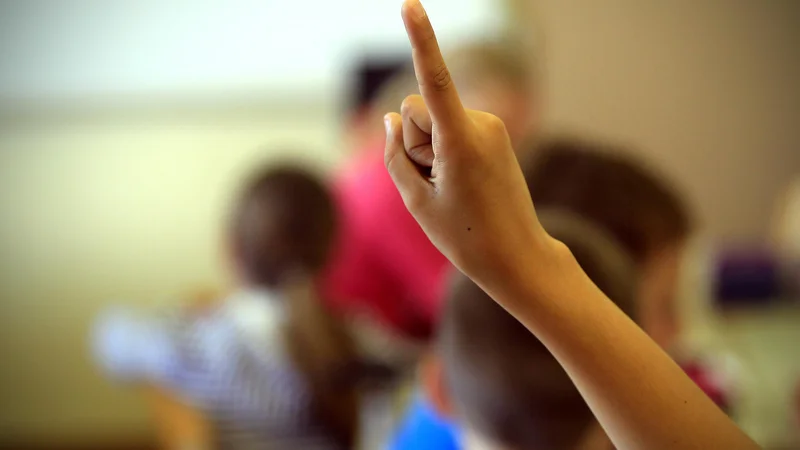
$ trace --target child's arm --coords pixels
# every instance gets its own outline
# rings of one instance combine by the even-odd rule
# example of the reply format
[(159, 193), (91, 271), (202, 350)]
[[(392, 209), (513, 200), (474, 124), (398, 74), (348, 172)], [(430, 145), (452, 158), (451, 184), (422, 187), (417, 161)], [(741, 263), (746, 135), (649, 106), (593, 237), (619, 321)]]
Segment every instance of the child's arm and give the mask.
[(596, 287), (581, 270), (567, 248), (555, 243), (552, 270), (533, 275), (527, 280), (512, 284), (510, 289), (496, 289), (491, 295), (508, 309), (545, 344), (565, 369), (616, 446), (621, 449), (726, 448), (735, 449), (756, 447), (648, 336)]
[[(459, 268), (530, 329), (546, 345), (570, 375), (616, 446), (622, 448), (663, 449), (686, 448), (756, 448), (755, 444), (734, 425), (642, 331), (590, 282), (564, 245), (550, 238), (539, 224), (528, 191), (502, 123), (494, 115), (464, 110), (443, 60), (431, 26), (418, 0), (405, 0), (403, 17), (412, 46), (415, 69), (424, 103), (417, 96), (405, 102), (402, 115), (387, 114), (386, 165), (405, 202), (432, 242)], [(413, 163), (431, 166), (430, 178)]]
[(161, 377), (175, 362), (178, 352), (175, 340), (175, 325), (165, 316), (146, 316), (138, 313), (131, 308), (115, 307), (100, 314), (94, 324), (91, 338), (95, 358), (105, 371), (116, 378), (132, 381), (143, 381)]

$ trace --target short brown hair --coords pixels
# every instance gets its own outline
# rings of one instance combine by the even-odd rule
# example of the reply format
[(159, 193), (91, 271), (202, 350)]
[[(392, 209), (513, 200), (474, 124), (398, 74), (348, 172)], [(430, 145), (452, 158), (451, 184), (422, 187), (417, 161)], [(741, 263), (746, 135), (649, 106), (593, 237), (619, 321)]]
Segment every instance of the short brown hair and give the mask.
[[(580, 394), (562, 367), (535, 336), (466, 277), (458, 275), (451, 288), (437, 344), (444, 366), (446, 380), (458, 410), (472, 428), (482, 436), (498, 444), (517, 448), (573, 449), (593, 421), (593, 415)], [(625, 260), (624, 252), (601, 230), (577, 216), (559, 212), (540, 212), (541, 220), (548, 232), (568, 246), (590, 278), (628, 314), (633, 308), (633, 274), (628, 270), (633, 265)]]
[(234, 207), (230, 225), (230, 238), (234, 253), (249, 282), (268, 287), (277, 287), (296, 272), (302, 272), (306, 275), (314, 274), (322, 268), (326, 261), (335, 231), (335, 207), (326, 187), (312, 174), (293, 166), (266, 167), (256, 172), (245, 185)]
[(545, 139), (533, 153), (533, 157), (523, 166), (534, 204), (538, 208), (557, 207), (585, 217), (607, 230), (629, 253), (637, 263), (641, 263), (661, 248), (685, 239), (691, 231), (691, 221), (685, 204), (676, 192), (656, 174), (632, 158), (623, 156), (625, 148), (566, 137)]

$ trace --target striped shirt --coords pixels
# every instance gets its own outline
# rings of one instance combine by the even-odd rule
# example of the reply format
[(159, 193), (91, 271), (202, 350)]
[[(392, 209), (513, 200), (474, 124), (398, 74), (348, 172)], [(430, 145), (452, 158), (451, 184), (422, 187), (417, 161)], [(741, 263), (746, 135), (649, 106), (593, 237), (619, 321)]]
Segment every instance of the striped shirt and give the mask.
[(202, 410), (212, 420), (218, 449), (292, 449), (326, 450), (338, 448), (313, 418), (310, 411), (310, 392), (302, 377), (294, 368), (286, 351), (281, 330), (285, 317), (282, 299), (268, 291), (240, 291), (227, 298), (220, 307), (199, 317), (182, 315), (143, 316), (129, 309), (117, 308), (101, 315), (94, 330), (93, 342), (98, 361), (114, 377), (134, 381), (144, 381), (157, 384), (180, 396), (190, 404)]

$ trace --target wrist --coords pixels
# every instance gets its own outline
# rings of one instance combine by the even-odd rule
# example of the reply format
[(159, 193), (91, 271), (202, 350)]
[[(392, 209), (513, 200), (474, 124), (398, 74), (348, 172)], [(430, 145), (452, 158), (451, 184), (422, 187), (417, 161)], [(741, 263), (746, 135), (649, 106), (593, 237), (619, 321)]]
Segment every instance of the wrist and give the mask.
[(568, 247), (560, 241), (544, 233), (544, 235), (534, 240), (534, 244), (518, 247), (512, 257), (503, 257), (485, 279), (477, 279), (478, 284), (496, 301), (515, 315), (521, 314), (528, 315), (539, 306), (558, 297), (558, 293), (564, 288), (569, 279), (576, 279), (569, 274), (580, 269)]
[(546, 234), (535, 254), (530, 253), (525, 255), (525, 261), (521, 262), (512, 284), (515, 297), (526, 303), (538, 303), (556, 296), (558, 292), (564, 288), (566, 282), (570, 278), (569, 274), (574, 270), (577, 264), (569, 248), (562, 242)]

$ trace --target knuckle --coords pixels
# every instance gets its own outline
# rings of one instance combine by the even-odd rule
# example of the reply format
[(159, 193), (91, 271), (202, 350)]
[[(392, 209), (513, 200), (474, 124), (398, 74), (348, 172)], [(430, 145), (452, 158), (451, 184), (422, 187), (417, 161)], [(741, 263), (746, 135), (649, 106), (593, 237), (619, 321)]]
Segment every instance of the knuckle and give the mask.
[(401, 108), (400, 113), (403, 118), (408, 118), (413, 117), (418, 120), (424, 120), (427, 113), (427, 108), (424, 100), (421, 95), (411, 95), (405, 98), (401, 104)]
[(384, 156), (384, 163), (389, 173), (393, 178), (396, 177), (397, 153), (396, 151), (387, 151)]
[(417, 192), (413, 190), (410, 192), (405, 192), (405, 195), (403, 195), (404, 202), (408, 210), (414, 212), (420, 212), (425, 205), (425, 200), (424, 196)]
[(433, 144), (434, 146), (433, 140), (427, 140), (427, 141), (419, 143), (415, 145), (406, 145), (405, 152), (410, 160), (419, 165), (426, 167), (431, 167), (433, 163), (434, 157)]
[(414, 96), (408, 96), (402, 101), (400, 111), (402, 116), (406, 117), (411, 114), (414, 107), (415, 100)]
[(432, 72), (432, 86), (435, 90), (440, 91), (448, 89), (452, 84), (452, 79), (450, 71), (444, 63), (440, 63), (442, 64), (437, 65)]
[(425, 145), (418, 145), (405, 150), (409, 158), (416, 163), (419, 164), (425, 163), (429, 157), (429, 147)]
[(487, 114), (486, 119), (486, 124), (489, 129), (495, 132), (500, 133), (506, 133), (506, 127), (504, 122), (500, 118), (496, 116), (491, 114)]
[(429, 206), (430, 198), (429, 196), (422, 187), (411, 182), (408, 186), (404, 186), (400, 191), (403, 202), (408, 210), (414, 214), (422, 212)]

